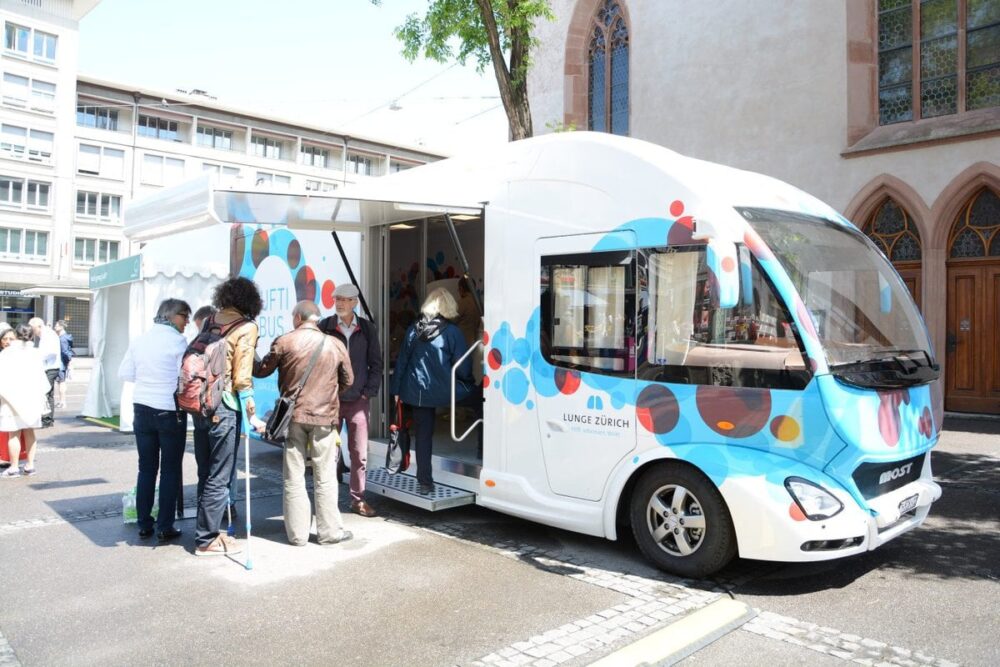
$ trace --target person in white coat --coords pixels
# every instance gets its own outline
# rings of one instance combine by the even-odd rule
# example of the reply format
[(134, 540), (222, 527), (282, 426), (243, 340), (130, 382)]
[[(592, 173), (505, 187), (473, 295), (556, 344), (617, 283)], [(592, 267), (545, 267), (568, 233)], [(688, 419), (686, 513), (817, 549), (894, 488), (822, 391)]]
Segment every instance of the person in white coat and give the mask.
[[(32, 345), (33, 332), (30, 326), (23, 324), (16, 326), (16, 339), (0, 356), (0, 431), (7, 433), (11, 464), (0, 476), (5, 479), (34, 475), (36, 471), (34, 460), (36, 440), (34, 430), (41, 427), (43, 413), (47, 408), (46, 397), (50, 388), (39, 351)], [(19, 459), (22, 443), (27, 454), (23, 472), (16, 463)]]

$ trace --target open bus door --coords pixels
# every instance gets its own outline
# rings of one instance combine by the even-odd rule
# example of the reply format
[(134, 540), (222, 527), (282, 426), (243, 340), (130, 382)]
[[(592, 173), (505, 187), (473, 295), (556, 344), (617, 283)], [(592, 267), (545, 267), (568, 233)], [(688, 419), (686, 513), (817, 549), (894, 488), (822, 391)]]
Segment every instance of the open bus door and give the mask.
[[(393, 267), (394, 247), (391, 236), (401, 237), (398, 244), (417, 252), (406, 261), (420, 268), (418, 284), (423, 288), (439, 277), (432, 271), (427, 273), (428, 229), (434, 238), (447, 239), (448, 255), (455, 258), (457, 265), (449, 274), (468, 279), (473, 286), (472, 294), (480, 319), (483, 311), (481, 296), (474, 276), (470, 275), (469, 253), (462, 241), (463, 234), (452, 215), (459, 217), (458, 225), (483, 221), (483, 208), (435, 204), (416, 204), (396, 201), (353, 199), (346, 191), (342, 197), (329, 197), (325, 205), (327, 219), (313, 210), (309, 216), (288, 221), (291, 228), (326, 229), (330, 231), (352, 283), (360, 288), (359, 302), (366, 316), (379, 329), (384, 358), (383, 390), (372, 402), (369, 437), (369, 463), (366, 475), (366, 491), (431, 511), (475, 503), (481, 462), (454, 456), (454, 443), (475, 441), (475, 429), (483, 427), (481, 421), (468, 425), (455, 423), (456, 411), (452, 407), (447, 425), (436, 434), (433, 459), (435, 487), (431, 494), (418, 494), (415, 456), (411, 456), (411, 465), (405, 472), (390, 474), (383, 466), (388, 445), (388, 425), (393, 422), (388, 392), (395, 352), (392, 342), (403, 331), (392, 310), (393, 300), (399, 292)], [(363, 233), (362, 266), (354, 268), (341, 246), (337, 231), (359, 231)], [(417, 310), (426, 294), (421, 289), (414, 293)], [(480, 240), (475, 250), (478, 257), (484, 252)], [(407, 233), (415, 229), (422, 232), (406, 239)], [(472, 345), (470, 354), (477, 352), (478, 345)]]

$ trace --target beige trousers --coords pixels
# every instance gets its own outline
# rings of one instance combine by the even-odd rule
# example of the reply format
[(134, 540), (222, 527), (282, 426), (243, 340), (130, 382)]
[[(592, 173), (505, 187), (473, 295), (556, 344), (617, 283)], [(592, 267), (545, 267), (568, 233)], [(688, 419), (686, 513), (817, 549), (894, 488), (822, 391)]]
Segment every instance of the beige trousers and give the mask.
[(338, 482), (336, 472), (336, 463), (339, 452), (339, 435), (333, 426), (317, 426), (298, 423), (293, 421), (290, 425), (284, 449), (283, 464), (283, 509), (287, 536), (290, 543), (299, 546), (308, 543), (312, 514), (305, 479), (305, 467), (307, 455), (312, 460), (316, 519), (318, 540), (322, 544), (339, 538), (343, 530), (343, 522), (338, 507)]

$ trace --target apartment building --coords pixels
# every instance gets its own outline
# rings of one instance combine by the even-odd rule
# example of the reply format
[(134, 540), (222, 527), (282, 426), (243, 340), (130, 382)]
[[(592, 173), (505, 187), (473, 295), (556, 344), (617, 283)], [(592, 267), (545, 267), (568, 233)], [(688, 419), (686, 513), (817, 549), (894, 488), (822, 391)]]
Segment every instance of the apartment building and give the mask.
[(221, 182), (245, 187), (286, 188), (293, 191), (328, 191), (353, 182), (413, 167), (442, 157), (422, 150), (225, 107), (203, 91), (160, 91), (83, 76), (77, 73), (78, 22), (98, 1), (44, 0), (0, 0), (0, 17), (4, 30), (0, 91), (0, 321), (16, 324), (37, 315), (51, 321), (64, 318), (79, 350), (88, 350), (89, 308), (88, 270), (93, 266), (132, 254), (122, 233), (122, 220), (130, 200), (206, 172), (215, 173)]

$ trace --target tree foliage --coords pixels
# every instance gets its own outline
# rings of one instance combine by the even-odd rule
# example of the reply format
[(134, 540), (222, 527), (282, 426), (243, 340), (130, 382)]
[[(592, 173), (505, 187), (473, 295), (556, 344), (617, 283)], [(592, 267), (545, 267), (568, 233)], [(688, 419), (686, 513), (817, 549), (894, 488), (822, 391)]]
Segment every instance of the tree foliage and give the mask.
[[(548, 0), (429, 0), (426, 14), (411, 14), (394, 32), (402, 44), (404, 57), (411, 61), (422, 56), (438, 62), (456, 61), (462, 64), (473, 61), (480, 72), (492, 64), (508, 119), (512, 139), (531, 137), (532, 130), (527, 91), (527, 75), (530, 64), (530, 51), (535, 42), (530, 33), (536, 21), (553, 17)], [(371, 0), (377, 5), (382, 0)]]

